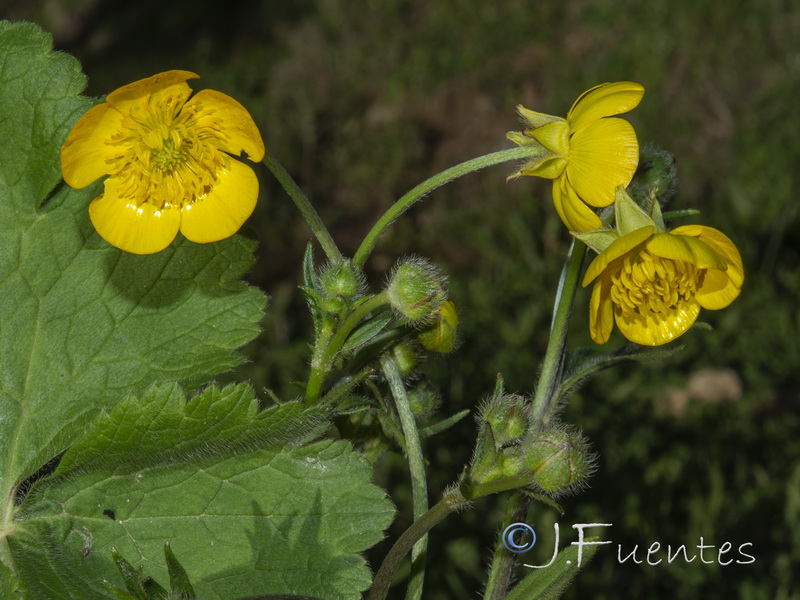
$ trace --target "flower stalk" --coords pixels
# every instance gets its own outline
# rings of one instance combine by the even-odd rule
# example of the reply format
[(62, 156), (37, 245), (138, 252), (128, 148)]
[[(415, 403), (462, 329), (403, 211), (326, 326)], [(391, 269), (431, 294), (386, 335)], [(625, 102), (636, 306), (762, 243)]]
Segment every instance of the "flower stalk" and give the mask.
[[(408, 459), (412, 486), (412, 508), (414, 521), (420, 519), (428, 510), (428, 494), (424, 458), (417, 425), (396, 359), (385, 353), (380, 360), (383, 372), (387, 379), (392, 393), (400, 420)], [(425, 534), (413, 545), (411, 553), (411, 573), (406, 596), (406, 600), (421, 600), (423, 588), (427, 545), (427, 535)]]
[(272, 173), (293, 201), (323, 249), (330, 262), (335, 264), (341, 261), (343, 257), (335, 242), (310, 201), (297, 184), (277, 159), (266, 148), (264, 156), (263, 163)]
[(544, 156), (550, 152), (541, 145), (534, 145), (509, 149), (481, 156), (467, 161), (438, 173), (415, 187), (395, 202), (377, 222), (365, 237), (354, 256), (353, 264), (362, 269), (378, 240), (394, 222), (398, 218), (418, 201), (435, 189), (457, 178), (490, 166), (505, 162)]

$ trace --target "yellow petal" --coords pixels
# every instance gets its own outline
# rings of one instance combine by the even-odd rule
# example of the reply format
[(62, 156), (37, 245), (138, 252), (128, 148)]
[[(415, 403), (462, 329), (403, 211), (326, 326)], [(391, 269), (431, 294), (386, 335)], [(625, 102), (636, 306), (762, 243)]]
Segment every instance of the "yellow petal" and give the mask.
[(726, 273), (734, 285), (738, 287), (742, 286), (744, 279), (743, 265), (740, 253), (732, 241), (719, 230), (707, 226), (699, 225), (685, 225), (672, 230), (672, 234), (695, 237), (710, 246), (726, 263), (728, 267)]
[(177, 234), (180, 223), (180, 210), (171, 206), (160, 210), (150, 203), (144, 203), (138, 207), (133, 203), (121, 197), (118, 192), (119, 187), (117, 178), (111, 177), (105, 181), (105, 192), (90, 203), (89, 210), (90, 218), (99, 235), (110, 244), (125, 251), (136, 254), (149, 254), (157, 252), (167, 247)]
[(536, 140), (549, 150), (557, 154), (565, 154), (569, 151), (570, 145), (569, 137), (571, 132), (565, 120), (557, 120), (549, 123), (535, 129), (529, 130), (525, 132)]
[(701, 307), (711, 310), (718, 310), (726, 307), (734, 301), (739, 295), (741, 290), (730, 278), (728, 271), (722, 271), (713, 269), (709, 269), (704, 273), (703, 282), (697, 291), (695, 295), (697, 301)]
[(590, 301), (590, 333), (594, 342), (598, 344), (603, 344), (607, 342), (610, 336), (613, 326), (614, 320), (613, 307), (609, 291), (610, 280), (600, 280), (594, 284)]
[(212, 90), (202, 90), (188, 101), (184, 110), (197, 109), (198, 113), (197, 125), (201, 127), (210, 127), (221, 132), (225, 137), (224, 143), (219, 147), (223, 150), (238, 157), (244, 150), (251, 161), (259, 162), (264, 158), (265, 148), (261, 135), (250, 114), (239, 102), (223, 93)]
[(567, 176), (578, 195), (587, 203), (596, 207), (609, 206), (615, 200), (615, 191), (618, 186), (625, 186), (630, 182), (637, 167), (639, 158), (638, 142), (633, 128), (628, 122), (621, 119), (611, 118), (594, 122), (573, 135), (570, 142), (569, 162), (566, 168)]
[(640, 84), (632, 82), (616, 82), (600, 84), (583, 93), (574, 103), (567, 116), (570, 128), (574, 132), (599, 119), (610, 116), (624, 113), (630, 111), (638, 105), (644, 93), (644, 88)]
[(568, 230), (578, 232), (591, 231), (602, 227), (602, 223), (598, 216), (587, 206), (581, 201), (570, 186), (565, 177), (554, 180), (553, 191), (553, 199), (556, 210)]
[(212, 190), (196, 202), (184, 205), (181, 214), (180, 230), (185, 237), (193, 242), (204, 243), (214, 242), (227, 238), (236, 233), (254, 210), (258, 194), (258, 180), (252, 169), (238, 161), (232, 159), (229, 171), (220, 173), (218, 182)]
[(646, 310), (640, 313), (630, 311), (624, 312), (615, 306), (615, 321), (622, 334), (629, 340), (637, 344), (653, 346), (663, 345), (675, 339), (687, 331), (694, 323), (700, 311), (700, 307), (698, 303), (691, 301), (684, 301), (664, 313), (656, 313)]
[(184, 103), (191, 93), (191, 89), (185, 82), (190, 79), (199, 78), (196, 74), (188, 71), (172, 70), (155, 75), (132, 83), (122, 87), (107, 95), (106, 102), (121, 109), (125, 106), (139, 101), (149, 96), (161, 97), (168, 90), (181, 96)]
[(673, 233), (656, 233), (646, 244), (646, 249), (654, 255), (664, 258), (682, 261), (693, 264), (699, 268), (726, 270), (726, 263), (710, 246), (696, 238)]
[(608, 266), (613, 261), (622, 257), (632, 251), (638, 246), (647, 240), (653, 235), (654, 226), (647, 226), (630, 233), (615, 240), (600, 254), (594, 259), (587, 269), (582, 284), (584, 288), (601, 274)]
[(106, 160), (109, 155), (108, 139), (119, 131), (122, 115), (108, 104), (104, 103), (95, 106), (85, 113), (72, 128), (61, 150), (62, 175), (66, 183), (72, 187), (78, 189), (85, 187), (109, 172)]

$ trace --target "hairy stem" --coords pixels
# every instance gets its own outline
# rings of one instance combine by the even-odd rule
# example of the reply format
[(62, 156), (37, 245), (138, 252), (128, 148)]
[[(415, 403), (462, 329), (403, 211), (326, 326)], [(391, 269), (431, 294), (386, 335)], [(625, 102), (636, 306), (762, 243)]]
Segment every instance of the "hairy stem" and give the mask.
[(502, 600), (507, 594), (515, 561), (516, 555), (506, 550), (502, 542), (502, 537), (506, 529), (510, 525), (524, 520), (527, 513), (528, 501), (524, 494), (517, 489), (512, 495), (507, 506), (501, 529), (495, 549), (483, 600)]
[(478, 157), (445, 170), (419, 184), (395, 202), (376, 223), (364, 239), (353, 258), (353, 264), (362, 269), (378, 240), (393, 222), (414, 204), (433, 190), (459, 177), (499, 163), (542, 156), (549, 152), (541, 146), (533, 145), (513, 148)]
[[(412, 485), (412, 504), (414, 521), (420, 519), (428, 510), (428, 494), (423, 453), (416, 422), (399, 368), (395, 359), (385, 353), (381, 358), (381, 367), (386, 377), (393, 395), (400, 420), (407, 454)], [(412, 567), (406, 596), (407, 600), (421, 600), (424, 580), (427, 543), (427, 535), (423, 535), (413, 546), (411, 555)]]
[(312, 204), (290, 175), (272, 154), (266, 149), (263, 163), (272, 173), (293, 201), (308, 224), (312, 232), (319, 242), (330, 262), (334, 264), (340, 262), (343, 257), (330, 234)]
[(573, 240), (561, 276), (556, 297), (550, 335), (540, 376), (537, 384), (533, 402), (532, 421), (533, 427), (545, 427), (549, 419), (552, 398), (559, 382), (564, 361), (569, 319), (574, 299), (586, 247), (580, 240)]
[(385, 600), (394, 575), (405, 557), (418, 540), (428, 533), (433, 527), (453, 512), (464, 506), (467, 502), (460, 493), (456, 487), (447, 491), (442, 499), (409, 527), (398, 539), (385, 558), (376, 575), (367, 600)]

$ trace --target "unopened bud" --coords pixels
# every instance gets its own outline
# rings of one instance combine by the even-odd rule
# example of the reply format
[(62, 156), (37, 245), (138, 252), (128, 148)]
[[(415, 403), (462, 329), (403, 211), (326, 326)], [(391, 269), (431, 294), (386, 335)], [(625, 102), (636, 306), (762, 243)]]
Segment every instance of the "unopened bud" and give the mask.
[[(673, 154), (666, 150), (650, 143), (641, 149), (638, 167), (627, 189), (632, 199), (646, 210), (650, 210), (648, 206), (651, 201), (658, 201), (663, 204), (671, 200), (677, 190), (677, 173), (676, 162)], [(658, 200), (652, 200), (653, 195)]]
[(590, 458), (585, 441), (580, 434), (556, 429), (552, 429), (538, 434), (533, 442), (525, 447), (525, 458), (528, 466), (533, 473), (533, 481), (545, 492), (555, 495), (568, 493), (581, 485), (585, 480), (590, 469)]
[(438, 391), (428, 383), (424, 382), (408, 391), (408, 397), (412, 412), (418, 416), (426, 416), (432, 413), (437, 407), (440, 401), (440, 397)]
[(387, 290), (388, 299), (392, 307), (404, 317), (408, 322), (416, 324), (423, 323), (430, 319), (440, 309), (447, 298), (446, 279), (435, 266), (422, 259), (411, 259), (399, 265), (391, 276)]
[(454, 348), (457, 340), (457, 334), (459, 322), (459, 316), (455, 304), (451, 299), (444, 302), (439, 310), (435, 312), (433, 325), (418, 334), (418, 339), (423, 347), (430, 352), (447, 353), (451, 352)]
[(418, 364), (418, 353), (410, 343), (406, 342), (399, 342), (391, 348), (391, 352), (401, 375), (405, 377), (413, 373)]
[(361, 292), (363, 285), (363, 276), (356, 269), (349, 260), (344, 260), (336, 264), (327, 267), (320, 277), (320, 284), (325, 295), (330, 298), (336, 298), (349, 299), (355, 297)]
[(529, 424), (528, 403), (523, 397), (516, 395), (505, 395), (491, 398), (484, 406), (480, 418), (489, 424), (492, 430), (495, 441), (498, 447), (504, 446), (518, 439), (526, 433)]

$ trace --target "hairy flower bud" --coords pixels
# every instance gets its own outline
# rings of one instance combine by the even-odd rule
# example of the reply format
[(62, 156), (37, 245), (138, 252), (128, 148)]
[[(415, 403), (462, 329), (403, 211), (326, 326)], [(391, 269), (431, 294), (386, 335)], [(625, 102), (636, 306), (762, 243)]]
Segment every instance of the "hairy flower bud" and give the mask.
[(516, 395), (504, 395), (491, 398), (483, 407), (480, 418), (491, 426), (495, 442), (498, 448), (504, 446), (522, 437), (528, 429), (529, 420), (527, 402), (523, 397)]
[(443, 303), (441, 307), (434, 315), (434, 322), (432, 326), (419, 333), (417, 337), (421, 345), (427, 350), (431, 352), (448, 353), (452, 351), (456, 345), (459, 320), (459, 316), (455, 304), (452, 300), (448, 300)]
[(320, 284), (326, 296), (332, 298), (338, 298), (349, 299), (359, 295), (363, 287), (363, 277), (360, 271), (357, 271), (349, 260), (344, 260), (326, 268), (320, 277)]
[(430, 384), (426, 382), (422, 383), (408, 390), (408, 398), (413, 413), (420, 417), (429, 415), (438, 407), (440, 400), (440, 396), (437, 390)]
[(447, 298), (446, 279), (437, 268), (424, 259), (410, 259), (396, 267), (387, 287), (387, 294), (391, 306), (409, 322), (413, 324), (422, 324), (429, 320), (440, 309)]
[(585, 439), (578, 433), (556, 429), (552, 429), (539, 433), (525, 449), (525, 457), (528, 467), (533, 473), (533, 480), (544, 492), (554, 495), (560, 495), (572, 492), (584, 482), (590, 471), (591, 459)]
[(418, 351), (412, 345), (407, 342), (399, 342), (391, 348), (391, 352), (392, 356), (396, 362), (400, 374), (404, 377), (411, 375), (414, 371), (418, 364)]

